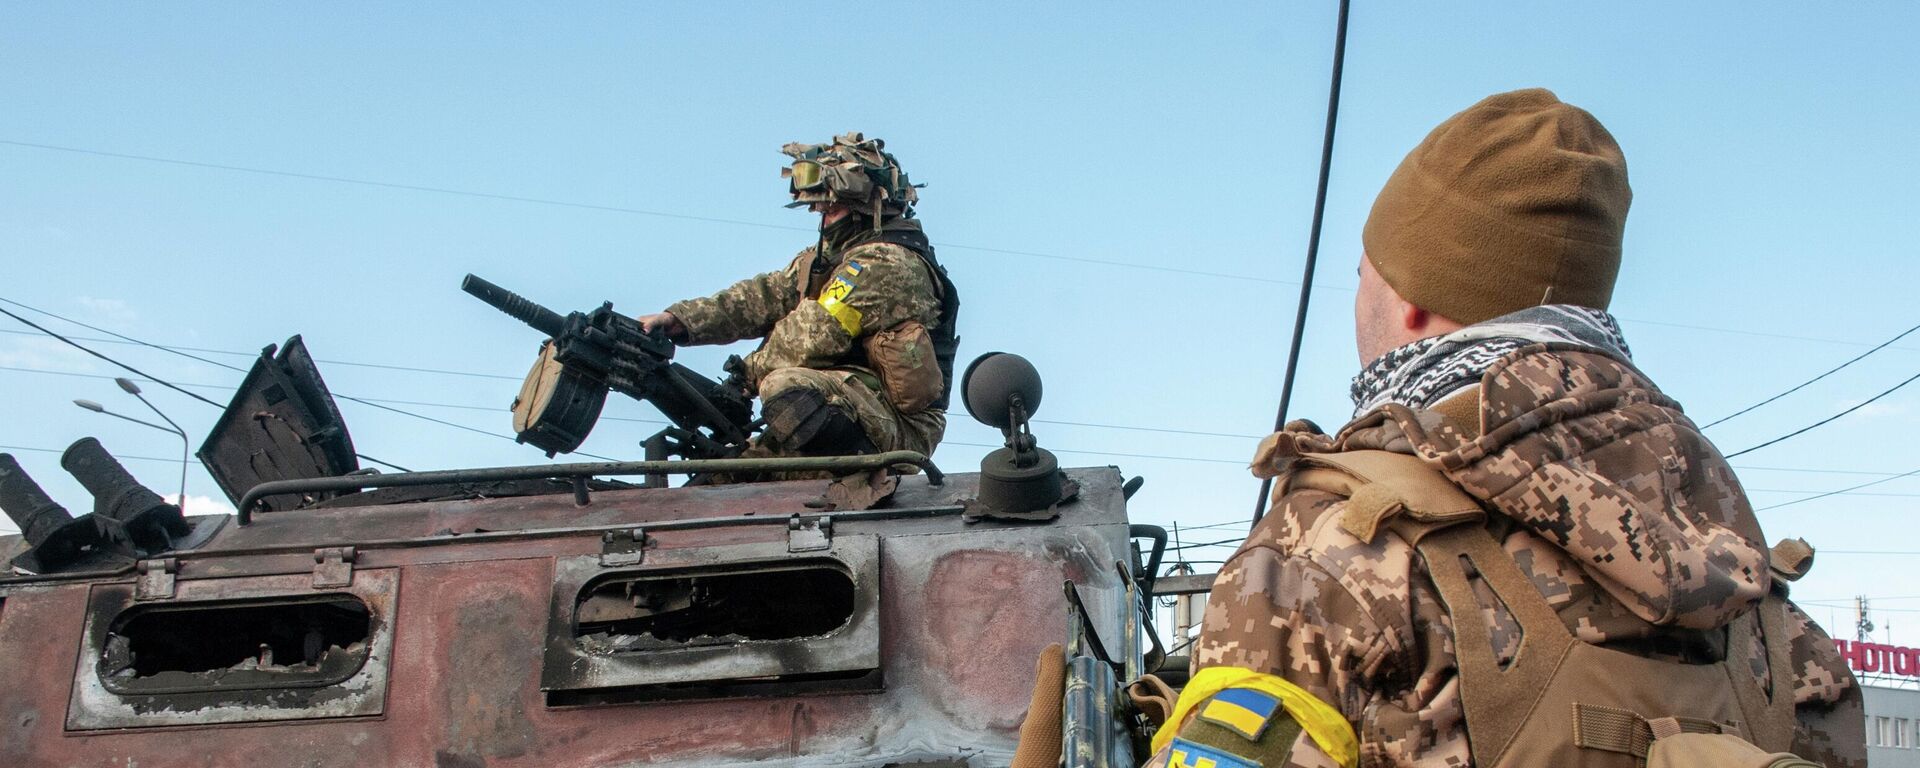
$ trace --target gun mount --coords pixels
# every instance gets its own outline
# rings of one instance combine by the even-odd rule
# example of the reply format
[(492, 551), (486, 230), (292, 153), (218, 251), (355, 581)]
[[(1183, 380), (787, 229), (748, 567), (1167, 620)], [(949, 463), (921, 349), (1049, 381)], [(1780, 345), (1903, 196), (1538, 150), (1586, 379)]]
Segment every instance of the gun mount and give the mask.
[(706, 377), (672, 360), (676, 346), (662, 335), (644, 331), (637, 320), (614, 311), (611, 302), (589, 312), (573, 312), (565, 316), (469, 273), (462, 282), (461, 290), (549, 336), (514, 405), (516, 438), (552, 454), (575, 451), (598, 419), (609, 389), (655, 405), (674, 425), (647, 441), (649, 460), (679, 456), (691, 459), (721, 458), (738, 454), (754, 431), (751, 400), (739, 385)]

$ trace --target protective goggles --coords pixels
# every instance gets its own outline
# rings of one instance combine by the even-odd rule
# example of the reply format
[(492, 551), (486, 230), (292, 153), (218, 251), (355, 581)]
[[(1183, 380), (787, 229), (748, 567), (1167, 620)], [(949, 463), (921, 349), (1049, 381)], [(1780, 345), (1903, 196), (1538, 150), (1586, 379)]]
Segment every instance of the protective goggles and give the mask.
[(793, 191), (805, 191), (825, 188), (826, 182), (824, 169), (819, 163), (808, 160), (800, 160), (793, 163), (788, 170), (787, 174), (791, 180)]

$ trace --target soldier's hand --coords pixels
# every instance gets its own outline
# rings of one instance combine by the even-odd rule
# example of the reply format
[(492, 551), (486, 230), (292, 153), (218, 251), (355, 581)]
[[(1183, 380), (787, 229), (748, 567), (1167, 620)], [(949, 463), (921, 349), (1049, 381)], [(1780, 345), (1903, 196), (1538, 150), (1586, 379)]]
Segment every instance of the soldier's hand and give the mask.
[(688, 330), (684, 323), (671, 312), (663, 312), (639, 316), (637, 319), (643, 331), (650, 333), (661, 332), (668, 338), (679, 342), (687, 338)]

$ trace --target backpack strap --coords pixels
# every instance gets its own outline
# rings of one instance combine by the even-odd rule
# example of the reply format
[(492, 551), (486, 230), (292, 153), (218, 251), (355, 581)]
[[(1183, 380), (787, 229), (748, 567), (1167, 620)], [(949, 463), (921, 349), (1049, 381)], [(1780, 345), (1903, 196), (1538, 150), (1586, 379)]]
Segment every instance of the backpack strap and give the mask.
[[(1313, 486), (1346, 496), (1347, 500), (1339, 523), (1343, 529), (1364, 541), (1373, 542), (1382, 527), (1390, 528), (1414, 545), (1434, 530), (1487, 518), (1478, 501), (1417, 457), (1385, 450), (1359, 450), (1334, 453), (1302, 455), (1287, 487)], [(1346, 478), (1329, 478), (1313, 469), (1334, 469)]]
[[(1483, 525), (1460, 526), (1440, 531), (1426, 538), (1417, 546), (1452, 621), (1463, 708), (1472, 730), (1471, 748), (1476, 765), (1495, 765), (1533, 712), (1565, 658), (1577, 642), (1532, 582)], [(1502, 667), (1493, 645), (1490, 627), (1469, 581), (1476, 574), (1506, 607), (1521, 628), (1520, 647), (1509, 665)]]
[[(1793, 667), (1791, 663), (1785, 602), (1777, 593), (1769, 591), (1755, 611), (1756, 616), (1737, 619), (1729, 626), (1729, 658), (1723, 663), (1746, 723), (1750, 741), (1767, 751), (1780, 752), (1790, 750), (1797, 725), (1797, 715), (1793, 692)], [(1756, 642), (1764, 644), (1769, 669), (1767, 685), (1763, 686), (1741, 665), (1736, 669), (1734, 654), (1752, 646)]]
[[(1470, 747), (1476, 765), (1496, 765), (1527, 721), (1576, 641), (1554, 610), (1486, 527), (1488, 516), (1477, 500), (1417, 457), (1387, 451), (1369, 450), (1301, 455), (1288, 476), (1288, 488), (1306, 486), (1346, 495), (1347, 501), (1339, 525), (1354, 536), (1371, 542), (1384, 526), (1417, 547), (1452, 622), (1463, 709), (1472, 729)], [(1476, 576), (1492, 591), (1521, 626), (1520, 648), (1510, 664), (1502, 668), (1482, 606), (1470, 583)]]

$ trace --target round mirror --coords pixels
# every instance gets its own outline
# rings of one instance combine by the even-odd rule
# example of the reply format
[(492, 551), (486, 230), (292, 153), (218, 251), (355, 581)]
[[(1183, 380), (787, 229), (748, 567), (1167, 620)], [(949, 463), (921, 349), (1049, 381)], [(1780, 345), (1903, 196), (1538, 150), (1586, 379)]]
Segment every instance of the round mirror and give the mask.
[(1028, 415), (1036, 413), (1042, 397), (1041, 379), (1035, 367), (1022, 356), (994, 351), (975, 359), (963, 374), (961, 383), (963, 401), (969, 413), (979, 422), (1004, 430), (1010, 429), (1009, 410), (1014, 395), (1020, 396)]

